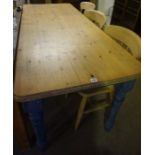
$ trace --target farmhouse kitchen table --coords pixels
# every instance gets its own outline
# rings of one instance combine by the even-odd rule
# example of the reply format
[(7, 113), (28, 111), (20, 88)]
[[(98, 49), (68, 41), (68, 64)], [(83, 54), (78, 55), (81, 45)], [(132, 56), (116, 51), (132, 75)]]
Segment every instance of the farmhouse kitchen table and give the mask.
[(22, 14), (18, 44), (15, 62), (14, 83), (14, 130), (19, 141), (22, 147), (28, 147), (29, 143), (26, 130), (23, 122), (21, 105), (28, 114), (35, 132), (37, 139), (37, 144), (40, 149), (44, 149), (46, 145), (46, 138), (43, 123), (42, 99), (47, 97), (70, 93), (103, 86), (112, 85), (116, 85), (116, 95), (114, 98), (114, 105), (108, 120), (105, 124), (107, 129), (111, 128), (113, 124), (115, 116), (126, 94), (132, 87), (135, 79), (140, 76), (140, 63), (128, 53), (112, 39), (70, 4), (31, 4), (27, 5), (24, 5)]

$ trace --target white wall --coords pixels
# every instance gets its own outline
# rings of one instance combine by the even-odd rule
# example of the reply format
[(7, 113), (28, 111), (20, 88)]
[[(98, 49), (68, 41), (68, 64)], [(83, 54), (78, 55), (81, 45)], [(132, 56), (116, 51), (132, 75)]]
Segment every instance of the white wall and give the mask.
[(12, 0), (16, 2), (16, 6), (19, 6), (25, 3), (25, 0)]
[(113, 8), (114, 2), (116, 0), (98, 0), (98, 10), (102, 11), (107, 17), (107, 24), (110, 24), (112, 15)]

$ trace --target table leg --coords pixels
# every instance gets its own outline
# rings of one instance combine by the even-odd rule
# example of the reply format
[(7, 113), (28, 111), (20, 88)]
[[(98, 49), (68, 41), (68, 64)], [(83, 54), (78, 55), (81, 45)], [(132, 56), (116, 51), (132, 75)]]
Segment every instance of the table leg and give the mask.
[(46, 139), (44, 126), (43, 115), (43, 106), (42, 108), (43, 101), (41, 100), (35, 100), (37, 101), (24, 102), (23, 105), (24, 111), (27, 113), (30, 120), (36, 136), (37, 141), (37, 145), (40, 150), (43, 151), (44, 151), (47, 145)]
[(18, 103), (14, 101), (13, 104), (14, 102), (13, 109), (13, 125), (15, 136), (19, 144), (21, 149), (23, 150), (29, 148), (30, 146), (28, 137), (27, 132), (25, 126), (24, 120), (22, 114), (22, 110), (21, 112), (20, 105), (18, 105), (22, 103)]
[(113, 128), (115, 121), (116, 116), (124, 100), (126, 95), (133, 87), (135, 83), (135, 80), (131, 80), (133, 81), (123, 82), (125, 83), (116, 84), (115, 88), (115, 92), (112, 104), (112, 106), (109, 111), (109, 112), (106, 113), (105, 118), (105, 122), (104, 126), (106, 131), (110, 131)]

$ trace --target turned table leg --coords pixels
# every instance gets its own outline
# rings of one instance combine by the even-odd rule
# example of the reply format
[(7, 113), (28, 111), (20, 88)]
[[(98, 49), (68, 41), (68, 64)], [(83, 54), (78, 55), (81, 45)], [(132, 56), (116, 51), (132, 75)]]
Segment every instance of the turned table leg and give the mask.
[(15, 136), (22, 151), (23, 150), (29, 148), (30, 146), (28, 137), (27, 132), (26, 130), (24, 121), (21, 109), (20, 108), (20, 104), (22, 103), (18, 103), (14, 101), (13, 104), (14, 102), (13, 109), (13, 125)]
[(36, 136), (37, 141), (37, 145), (40, 150), (43, 151), (44, 151), (47, 145), (45, 133), (45, 131), (43, 117), (43, 101), (41, 100), (34, 100), (36, 101), (24, 102), (23, 105), (24, 111), (27, 113), (30, 120)]
[(105, 119), (105, 123), (104, 126), (106, 131), (110, 131), (113, 128), (115, 121), (116, 116), (124, 100), (126, 95), (133, 87), (135, 83), (135, 80), (131, 80), (133, 81), (130, 81), (118, 84), (115, 85), (115, 92), (112, 104), (112, 106), (109, 111), (106, 115)]

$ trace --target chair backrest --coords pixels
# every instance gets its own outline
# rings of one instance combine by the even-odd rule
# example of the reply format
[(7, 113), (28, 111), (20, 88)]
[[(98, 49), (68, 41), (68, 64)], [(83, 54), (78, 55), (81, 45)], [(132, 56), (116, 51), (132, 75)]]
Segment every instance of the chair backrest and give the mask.
[(132, 55), (137, 59), (140, 60), (141, 56), (141, 40), (139, 36), (134, 32), (126, 28), (119, 26), (113, 25), (109, 25), (104, 28), (104, 32), (114, 39), (116, 41), (123, 47)]
[(85, 16), (93, 22), (100, 28), (104, 28), (103, 27), (106, 21), (106, 16), (104, 15), (105, 14), (100, 11), (96, 10), (86, 10), (84, 13)]
[(94, 10), (96, 6), (94, 3), (90, 2), (84, 2), (84, 1), (80, 3), (80, 9), (83, 14), (85, 10)]

